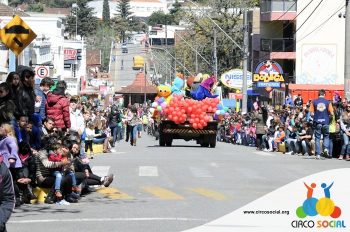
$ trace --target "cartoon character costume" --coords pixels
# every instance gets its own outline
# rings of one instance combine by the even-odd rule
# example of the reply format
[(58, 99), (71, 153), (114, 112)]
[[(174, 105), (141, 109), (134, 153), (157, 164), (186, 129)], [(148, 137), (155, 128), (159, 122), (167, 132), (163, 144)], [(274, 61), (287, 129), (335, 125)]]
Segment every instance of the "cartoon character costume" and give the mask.
[(211, 92), (211, 91), (213, 87), (216, 82), (216, 78), (213, 76), (211, 76), (203, 81), (200, 85), (196, 91), (191, 91), (191, 95), (193, 99), (198, 100), (202, 100), (206, 98), (215, 98), (219, 96), (217, 95), (213, 95)]
[(182, 95), (184, 94), (182, 90), (184, 85), (184, 80), (182, 78), (178, 77), (176, 77), (173, 82), (173, 84), (171, 88), (171, 91), (172, 95)]

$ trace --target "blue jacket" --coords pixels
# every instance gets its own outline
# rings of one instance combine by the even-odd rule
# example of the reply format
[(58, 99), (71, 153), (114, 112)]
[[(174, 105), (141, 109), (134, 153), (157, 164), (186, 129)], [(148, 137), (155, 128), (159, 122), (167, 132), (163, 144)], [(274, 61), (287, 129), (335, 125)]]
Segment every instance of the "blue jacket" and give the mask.
[(40, 96), (42, 99), (39, 114), (40, 112), (41, 119), (45, 119), (46, 117), (45, 107), (47, 99), (47, 97), (45, 93), (39, 88), (41, 87), (36, 87), (35, 90), (35, 94), (36, 96)]

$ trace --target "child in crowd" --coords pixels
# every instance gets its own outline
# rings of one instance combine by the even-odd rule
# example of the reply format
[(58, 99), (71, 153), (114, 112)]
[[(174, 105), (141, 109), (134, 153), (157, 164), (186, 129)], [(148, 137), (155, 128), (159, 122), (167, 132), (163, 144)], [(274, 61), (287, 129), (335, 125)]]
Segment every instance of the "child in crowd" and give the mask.
[(30, 145), (27, 143), (22, 141), (18, 145), (19, 149), (18, 151), (18, 155), (22, 163), (22, 167), (20, 171), (18, 173), (18, 180), (17, 180), (20, 190), (23, 191), (23, 199), (25, 203), (29, 203), (31, 199), (32, 200), (37, 198), (33, 192), (32, 187), (36, 185), (35, 184), (36, 176), (35, 177), (36, 167), (35, 158), (32, 153)]
[(86, 136), (85, 137), (85, 152), (86, 154), (89, 149), (90, 151), (90, 159), (92, 159), (94, 158), (93, 145), (93, 141), (94, 137), (100, 135), (95, 133), (94, 125), (91, 121), (87, 123), (87, 127), (85, 129)]
[(284, 143), (285, 136), (284, 127), (285, 126), (281, 125), (277, 128), (279, 129), (275, 132), (274, 141), (274, 148), (276, 151), (278, 147), (283, 141)]
[[(59, 199), (63, 198), (62, 197), (61, 186), (62, 177), (64, 173), (65, 173), (71, 176), (72, 180), (72, 189), (75, 193), (79, 192), (79, 188), (77, 185), (75, 174), (71, 165), (58, 169), (55, 169), (52, 173), (55, 177), (55, 196)], [(56, 162), (62, 162), (67, 159), (67, 157), (63, 156), (62, 150), (62, 146), (60, 143), (56, 143), (51, 146), (51, 150), (49, 151), (49, 155), (48, 157), (49, 161)]]

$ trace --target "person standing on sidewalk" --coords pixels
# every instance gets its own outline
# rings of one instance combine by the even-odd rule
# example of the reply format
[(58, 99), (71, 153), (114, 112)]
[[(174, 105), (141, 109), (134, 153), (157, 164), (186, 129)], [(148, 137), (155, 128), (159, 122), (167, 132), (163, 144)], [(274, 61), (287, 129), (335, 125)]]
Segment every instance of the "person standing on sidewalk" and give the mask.
[(6, 232), (6, 223), (9, 219), (11, 215), (15, 205), (15, 197), (13, 185), (12, 177), (9, 170), (6, 165), (2, 162), (4, 156), (0, 155), (0, 231), (2, 232)]
[(316, 149), (316, 159), (320, 159), (321, 151), (321, 143), (320, 145), (321, 136), (323, 136), (323, 148), (324, 146), (323, 152), (324, 156), (331, 159), (331, 155), (329, 153), (329, 130), (330, 116), (333, 116), (334, 112), (332, 104), (327, 100), (325, 98), (325, 90), (321, 89), (319, 92), (319, 97), (313, 101), (310, 107), (310, 112), (313, 114), (314, 124), (315, 145)]

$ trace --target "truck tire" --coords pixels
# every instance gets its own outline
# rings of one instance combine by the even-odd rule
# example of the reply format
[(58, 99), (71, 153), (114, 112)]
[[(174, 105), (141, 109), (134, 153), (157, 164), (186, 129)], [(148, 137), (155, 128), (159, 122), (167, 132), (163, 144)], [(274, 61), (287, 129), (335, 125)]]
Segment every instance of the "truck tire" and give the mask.
[(209, 142), (202, 142), (201, 145), (203, 147), (209, 147)]
[(167, 147), (171, 147), (171, 146), (173, 143), (173, 138), (170, 136), (168, 136), (165, 142), (165, 144)]
[(166, 145), (166, 141), (165, 140), (164, 135), (160, 135), (159, 140), (159, 146), (164, 147)]
[(210, 140), (209, 144), (211, 148), (215, 148), (216, 146), (216, 137), (212, 137)]

